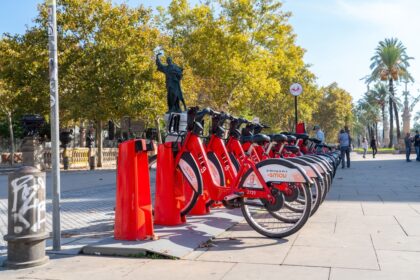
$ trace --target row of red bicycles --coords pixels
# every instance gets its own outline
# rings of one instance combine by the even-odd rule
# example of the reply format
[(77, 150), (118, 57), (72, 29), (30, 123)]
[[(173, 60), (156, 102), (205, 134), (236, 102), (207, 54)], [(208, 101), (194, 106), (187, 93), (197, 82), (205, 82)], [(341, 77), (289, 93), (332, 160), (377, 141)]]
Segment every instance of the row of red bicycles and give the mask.
[[(201, 110), (196, 106), (187, 111), (187, 124), (185, 130), (173, 132), (169, 135), (176, 138), (172, 145), (175, 156), (175, 168), (181, 172), (185, 180), (185, 198), (180, 215), (187, 215), (200, 203), (209, 207), (222, 205), (229, 209), (240, 208), (248, 224), (259, 233), (270, 238), (282, 238), (297, 232), (317, 210), (324, 200), (331, 186), (340, 157), (334, 147), (322, 144), (305, 134), (288, 133), (266, 134), (261, 133), (267, 126), (206, 108)], [(157, 166), (156, 155), (149, 158), (149, 168), (152, 178)], [(203, 136), (205, 116), (210, 117), (209, 136)]]

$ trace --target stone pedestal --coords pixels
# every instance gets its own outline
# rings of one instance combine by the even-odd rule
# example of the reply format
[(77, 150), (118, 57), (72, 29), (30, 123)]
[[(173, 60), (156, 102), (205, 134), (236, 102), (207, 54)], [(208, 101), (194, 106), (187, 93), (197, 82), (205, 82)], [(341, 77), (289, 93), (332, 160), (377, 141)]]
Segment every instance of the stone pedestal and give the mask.
[(403, 135), (401, 136), (405, 137), (406, 133), (409, 133), (410, 131), (410, 123), (411, 115), (408, 107), (405, 107), (402, 115), (403, 121), (403, 127), (402, 132), (403, 130)]
[(38, 138), (39, 137), (28, 136), (23, 139), (21, 150), (22, 150), (22, 154), (23, 164), (28, 166), (32, 166), (41, 170), (46, 169), (44, 168), (43, 155), (43, 148)]
[(187, 112), (183, 112), (179, 113), (168, 113), (164, 115), (166, 133), (167, 135), (164, 142), (168, 142), (181, 141), (181, 138), (177, 136), (181, 133), (186, 131), (187, 125)]

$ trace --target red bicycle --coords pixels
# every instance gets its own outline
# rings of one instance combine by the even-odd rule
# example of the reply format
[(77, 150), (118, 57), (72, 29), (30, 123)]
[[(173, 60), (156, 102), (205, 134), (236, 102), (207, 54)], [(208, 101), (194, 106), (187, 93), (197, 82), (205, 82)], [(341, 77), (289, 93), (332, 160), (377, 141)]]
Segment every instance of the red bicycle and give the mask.
[[(213, 116), (220, 114), (208, 108), (200, 111), (195, 107), (188, 110), (188, 117), (187, 130), (179, 147), (177, 146), (175, 162), (187, 181), (192, 194), (186, 198), (184, 207), (181, 214), (186, 215), (192, 208), (201, 194), (206, 193), (212, 201), (221, 201), (227, 208), (235, 208), (240, 207), (245, 218), (249, 225), (259, 233), (268, 237), (282, 238), (296, 232), (306, 223), (311, 211), (311, 197), (310, 186), (313, 182), (301, 167), (283, 159), (268, 159), (256, 163), (243, 153), (240, 157), (235, 157), (239, 164), (236, 177), (232, 175), (229, 184), (221, 184), (222, 180), (217, 165), (221, 168), (220, 159), (216, 156), (217, 161), (209, 160), (208, 152), (213, 152), (220, 155), (229, 168), (235, 168), (233, 163), (228, 160), (229, 153), (220, 134), (213, 134), (206, 149), (200, 137), (203, 131), (202, 120), (207, 115)], [(284, 183), (287, 183), (289, 193), (285, 193)], [(223, 175), (235, 173), (223, 172)], [(211, 161), (215, 166), (211, 167)]]

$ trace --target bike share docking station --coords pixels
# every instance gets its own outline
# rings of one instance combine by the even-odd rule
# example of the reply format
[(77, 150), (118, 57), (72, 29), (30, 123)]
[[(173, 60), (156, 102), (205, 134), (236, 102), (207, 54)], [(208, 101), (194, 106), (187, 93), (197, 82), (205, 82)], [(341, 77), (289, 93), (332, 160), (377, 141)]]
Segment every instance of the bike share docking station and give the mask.
[[(175, 150), (181, 139), (180, 135), (185, 131), (187, 123), (186, 113), (173, 113), (167, 116), (167, 142), (159, 145), (158, 150), (156, 178), (149, 174), (148, 161), (148, 152), (154, 150), (154, 144), (143, 139), (128, 140), (119, 145), (115, 217), (114, 237), (110, 237), (84, 247), (82, 250), (84, 254), (121, 256), (146, 255), (150, 253), (155, 253), (170, 257), (181, 258), (189, 254), (202, 244), (218, 235), (244, 219), (237, 210), (215, 209), (209, 215), (190, 216), (186, 218), (180, 214), (181, 208), (184, 198), (184, 184), (187, 183), (181, 172), (174, 167), (175, 161)], [(151, 189), (155, 189), (154, 204), (154, 209), (152, 209), (152, 200)]]

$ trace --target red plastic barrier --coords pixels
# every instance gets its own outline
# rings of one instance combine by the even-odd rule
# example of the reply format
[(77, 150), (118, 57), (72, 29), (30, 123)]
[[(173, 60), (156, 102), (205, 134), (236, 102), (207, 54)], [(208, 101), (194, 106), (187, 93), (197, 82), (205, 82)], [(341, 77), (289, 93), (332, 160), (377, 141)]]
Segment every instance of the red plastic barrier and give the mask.
[[(194, 206), (188, 214), (191, 215), (205, 215), (210, 213), (210, 210), (209, 205), (207, 205), (210, 196), (207, 190), (204, 190), (204, 193), (200, 196), (198, 198), (195, 205)], [(184, 189), (187, 192), (192, 192), (191, 188), (189, 186), (185, 185), (189, 183), (185, 182)]]
[(186, 222), (185, 216), (181, 216), (181, 210), (185, 200), (183, 186), (184, 179), (180, 171), (175, 169), (175, 158), (172, 149), (172, 142), (167, 142), (158, 146), (157, 166), (156, 175), (156, 188), (155, 199), (154, 220), (155, 224), (171, 226), (182, 224)]
[(301, 134), (306, 133), (306, 127), (304, 122), (299, 122), (296, 127), (296, 133), (297, 133)]
[(118, 240), (136, 240), (153, 239), (155, 238), (153, 226), (151, 197), (147, 151), (151, 149), (153, 145), (152, 143), (148, 144), (142, 139), (136, 139), (123, 142), (119, 146), (117, 173), (116, 206), (115, 213), (115, 219), (114, 238)]

